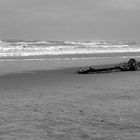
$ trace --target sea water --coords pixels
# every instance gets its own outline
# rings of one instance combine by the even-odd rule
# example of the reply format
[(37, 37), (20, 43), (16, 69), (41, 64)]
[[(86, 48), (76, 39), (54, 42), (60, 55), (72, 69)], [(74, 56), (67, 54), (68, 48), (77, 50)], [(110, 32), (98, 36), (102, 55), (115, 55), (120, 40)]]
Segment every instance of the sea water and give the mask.
[(102, 57), (140, 57), (140, 43), (138, 42), (127, 42), (107, 41), (98, 40), (88, 41), (17, 41), (1, 40), (0, 43), (0, 60), (14, 60), (13, 58), (17, 57), (26, 60), (41, 60), (52, 59), (59, 60), (63, 59), (67, 60), (72, 59), (72, 60), (81, 59), (96, 59)]

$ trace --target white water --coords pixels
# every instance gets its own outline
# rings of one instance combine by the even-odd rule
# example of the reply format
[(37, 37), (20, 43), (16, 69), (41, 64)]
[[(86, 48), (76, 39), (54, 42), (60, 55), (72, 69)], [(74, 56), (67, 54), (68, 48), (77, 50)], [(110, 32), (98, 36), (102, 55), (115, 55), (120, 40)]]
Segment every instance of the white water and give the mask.
[(30, 56), (49, 55), (54, 55), (81, 54), (88, 54), (107, 53), (116, 53), (135, 52), (140, 52), (140, 45), (139, 43), (131, 42), (131, 43), (126, 42), (126, 43), (110, 41), (0, 41), (0, 55), (1, 59), (3, 57), (26, 56)]

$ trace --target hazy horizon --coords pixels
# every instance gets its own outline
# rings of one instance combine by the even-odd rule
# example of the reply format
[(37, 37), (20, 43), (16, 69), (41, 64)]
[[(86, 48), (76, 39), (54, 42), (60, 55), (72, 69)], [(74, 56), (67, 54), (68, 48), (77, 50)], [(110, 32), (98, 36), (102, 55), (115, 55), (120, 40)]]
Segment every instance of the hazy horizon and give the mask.
[(139, 15), (140, 11), (140, 1), (138, 0), (85, 0), (25, 0), (0, 0), (0, 18), (1, 16), (0, 25), (0, 39), (7, 40), (68, 40), (108, 40), (131, 41), (140, 41), (140, 27), (139, 29), (140, 21)]

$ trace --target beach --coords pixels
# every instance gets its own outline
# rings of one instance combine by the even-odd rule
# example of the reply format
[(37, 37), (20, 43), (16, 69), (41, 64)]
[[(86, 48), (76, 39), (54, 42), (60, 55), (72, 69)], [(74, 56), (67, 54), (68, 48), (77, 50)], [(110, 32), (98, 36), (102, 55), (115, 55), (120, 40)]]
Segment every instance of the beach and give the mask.
[(0, 0), (0, 140), (140, 140), (140, 0)]
[(140, 89), (139, 85), (140, 81), (140, 71), (128, 72), (118, 72), (98, 74), (88, 74), (84, 75), (74, 73), (80, 68), (87, 68), (88, 66), (92, 66), (113, 64), (129, 60), (127, 59), (117, 59), (107, 59), (85, 60), (77, 60), (73, 61), (69, 60), (57, 61), (20, 61), (22, 60), (14, 61), (1, 61), (0, 64), (1, 67), (0, 74), (0, 140), (77, 140), (139, 140), (140, 134), (140, 118), (139, 120), (140, 112), (140, 94), (139, 96)]

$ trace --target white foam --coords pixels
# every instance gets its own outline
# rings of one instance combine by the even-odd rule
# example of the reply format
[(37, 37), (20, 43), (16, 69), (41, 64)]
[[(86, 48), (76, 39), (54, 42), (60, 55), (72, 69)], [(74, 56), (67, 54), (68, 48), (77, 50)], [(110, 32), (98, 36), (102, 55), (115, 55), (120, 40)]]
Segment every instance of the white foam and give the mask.
[(32, 41), (24, 42), (25, 41), (19, 42), (10, 42), (0, 41), (0, 57), (15, 56), (27, 56), (46, 55), (53, 55), (80, 54), (87, 54), (106, 53), (116, 53), (135, 52), (140, 52), (140, 49), (139, 44), (131, 43), (109, 42), (111, 41), (67, 41), (63, 42), (63, 41), (58, 42), (52, 41), (40, 41), (34, 42), (36, 41), (30, 42)]

